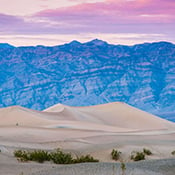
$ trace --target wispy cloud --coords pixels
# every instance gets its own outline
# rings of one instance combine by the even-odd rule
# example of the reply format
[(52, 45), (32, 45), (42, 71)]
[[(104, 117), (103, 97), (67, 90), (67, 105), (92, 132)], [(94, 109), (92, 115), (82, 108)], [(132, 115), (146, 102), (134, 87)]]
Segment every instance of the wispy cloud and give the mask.
[(9, 43), (16, 46), (33, 45), (43, 45), (52, 46), (67, 43), (75, 39), (83, 43), (91, 40), (95, 38), (101, 39), (107, 41), (111, 44), (116, 44), (133, 45), (138, 43), (149, 42), (153, 42), (160, 41), (160, 38), (165, 41), (171, 41), (171, 40), (168, 36), (160, 34), (146, 34), (129, 33), (125, 34), (121, 33), (110, 33), (112, 34), (106, 33), (107, 34), (101, 33), (89, 33), (83, 34), (85, 33), (81, 33), (79, 34), (41, 34), (36, 35), (32, 34), (28, 35), (0, 35), (0, 39), (1, 41)]
[(58, 8), (67, 7), (79, 4), (86, 3), (103, 2), (103, 0), (12, 0), (0, 0), (0, 13), (3, 13), (11, 15), (22, 15), (20, 16), (30, 15), (39, 11), (46, 9), (53, 9)]
[[(55, 9), (45, 10), (40, 12), (36, 14), (36, 16), (41, 17), (49, 18), (51, 20), (60, 21), (62, 20), (72, 22), (78, 22), (85, 23), (89, 24), (90, 22), (99, 24), (100, 23), (110, 23), (115, 24), (113, 23), (122, 24), (135, 23), (137, 22), (141, 24), (150, 22), (148, 23), (154, 22), (158, 23), (163, 22), (170, 22), (174, 21), (175, 17), (174, 15), (175, 3), (171, 0), (163, 1), (165, 0), (156, 0), (152, 1), (148, 0), (137, 0), (133, 1), (121, 0), (108, 0), (104, 2), (88, 3), (84, 3), (77, 5), (69, 7)], [(166, 20), (161, 21), (164, 16)]]
[(62, 23), (62, 27), (66, 26), (70, 26), (72, 29), (72, 31), (85, 32), (96, 32), (94, 31), (101, 32), (133, 32), (133, 29), (137, 31), (137, 27), (143, 33), (147, 31), (153, 30), (152, 33), (159, 29), (161, 30), (162, 24), (172, 25), (174, 26), (175, 17), (175, 13), (174, 11), (175, 7), (175, 3), (171, 0), (166, 1), (162, 0), (154, 0), (154, 2), (149, 0), (137, 0), (133, 1), (121, 0), (108, 0), (104, 2), (88, 3), (84, 3), (77, 5), (69, 7), (54, 9), (50, 9), (42, 11), (34, 15), (35, 18), (44, 19), (57, 22)]
[(15, 32), (18, 27), (19, 29), (19, 25), (20, 27), (22, 23), (23, 25), (23, 19), (19, 17), (12, 16), (10, 15), (0, 14), (0, 32), (1, 34), (6, 33), (11, 33)]

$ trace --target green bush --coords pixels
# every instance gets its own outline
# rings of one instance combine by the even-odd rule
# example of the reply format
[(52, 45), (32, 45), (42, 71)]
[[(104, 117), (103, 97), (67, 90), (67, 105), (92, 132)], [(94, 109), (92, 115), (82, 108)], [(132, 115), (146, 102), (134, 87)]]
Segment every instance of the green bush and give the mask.
[(144, 148), (143, 151), (144, 154), (147, 155), (152, 155), (152, 152), (149, 150)]
[(18, 150), (14, 151), (14, 156), (17, 157), (18, 160), (23, 161), (35, 161), (41, 163), (43, 163), (45, 161), (52, 161), (57, 164), (71, 164), (76, 163), (93, 162), (98, 162), (98, 160), (93, 158), (93, 157), (89, 155), (78, 157), (75, 159), (73, 159), (72, 155), (69, 153), (65, 153), (63, 152), (59, 149), (55, 150), (57, 151), (50, 152), (42, 150), (26, 151), (22, 150)]
[(92, 156), (88, 155), (83, 156), (82, 154), (82, 156), (78, 157), (72, 161), (74, 161), (74, 163), (79, 163), (92, 162), (99, 162), (99, 160), (93, 158)]
[(113, 149), (111, 153), (112, 159), (117, 161), (118, 160), (119, 160), (121, 153), (120, 151)]
[(31, 161), (35, 161), (41, 163), (43, 163), (45, 161), (50, 161), (51, 157), (50, 159), (50, 155), (47, 151), (41, 150), (36, 150), (34, 151), (27, 154), (29, 154), (29, 158)]
[(17, 150), (15, 151), (14, 152), (14, 156), (18, 158), (23, 156), (23, 151), (21, 150)]
[(120, 167), (122, 171), (122, 175), (125, 175), (126, 167), (125, 163), (122, 162)]
[(174, 155), (175, 155), (175, 151), (172, 151), (171, 154)]
[(46, 151), (40, 150), (30, 151), (26, 151), (18, 150), (14, 152), (14, 156), (18, 158), (18, 160), (23, 161), (35, 161), (41, 163), (45, 162), (43, 161), (48, 161), (50, 160), (50, 156), (48, 152)]
[(142, 152), (135, 152), (131, 154), (131, 160), (137, 161), (144, 160), (145, 160), (145, 154)]
[(15, 151), (14, 152), (14, 156), (18, 158), (18, 160), (23, 161), (29, 161), (30, 160), (30, 156), (28, 152), (23, 150), (17, 150)]
[(51, 160), (55, 163), (58, 164), (69, 164), (73, 163), (73, 159), (71, 154), (69, 153), (64, 153), (60, 150), (59, 149), (55, 152), (52, 152), (50, 155)]

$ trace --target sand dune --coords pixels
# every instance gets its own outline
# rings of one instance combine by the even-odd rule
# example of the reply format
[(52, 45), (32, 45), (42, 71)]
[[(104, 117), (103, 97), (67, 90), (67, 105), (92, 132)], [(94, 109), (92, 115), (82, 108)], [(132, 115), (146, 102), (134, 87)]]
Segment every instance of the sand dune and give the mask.
[(0, 109), (0, 126), (13, 126), (18, 125), (23, 126), (42, 127), (44, 125), (53, 124), (54, 122), (50, 120), (43, 117), (42, 116), (39, 112), (34, 112), (36, 111), (32, 110), (18, 106), (11, 106), (13, 107), (9, 107)]
[(122, 132), (126, 131), (151, 130), (174, 129), (175, 125), (174, 123), (167, 121), (155, 116), (135, 108), (128, 105), (124, 103), (118, 103), (112, 103), (101, 105), (86, 107), (75, 107), (67, 106), (59, 104), (47, 109), (42, 112), (28, 109), (23, 107), (17, 106), (9, 107), (0, 109), (0, 126), (15, 126), (15, 125), (35, 127), (61, 128), (80, 129), (88, 130), (115, 131)]
[[(86, 107), (73, 107), (60, 104), (51, 107), (43, 111), (37, 111), (17, 106), (9, 107), (0, 109), (0, 141), (11, 142), (13, 143), (15, 141), (22, 144), (26, 142), (31, 143), (54, 143), (59, 142), (66, 141), (67, 147), (72, 147), (71, 143), (72, 145), (78, 145), (74, 143), (82, 144), (82, 142), (87, 143), (92, 143), (92, 145), (84, 144), (85, 148), (90, 147), (98, 142), (101, 143), (101, 136), (109, 141), (106, 144), (116, 142), (117, 137), (124, 136), (128, 139), (127, 136), (135, 138), (135, 136), (153, 136), (157, 137), (159, 135), (173, 135), (175, 132), (175, 124), (171, 122), (164, 120), (123, 103), (115, 102), (117, 103), (112, 103), (101, 105)], [(105, 147), (105, 139), (102, 144)], [(71, 144), (67, 144), (69, 142)]]
[(169, 122), (158, 117), (140, 110), (130, 106), (124, 103), (118, 102), (114, 103), (112, 103), (100, 105), (85, 107), (74, 107), (66, 106), (59, 104), (45, 110), (43, 111), (48, 112), (53, 112), (58, 115), (56, 116), (64, 116), (65, 119), (83, 121), (114, 126), (125, 128), (136, 129), (140, 130), (147, 129), (167, 129), (174, 128), (174, 123), (170, 122)]

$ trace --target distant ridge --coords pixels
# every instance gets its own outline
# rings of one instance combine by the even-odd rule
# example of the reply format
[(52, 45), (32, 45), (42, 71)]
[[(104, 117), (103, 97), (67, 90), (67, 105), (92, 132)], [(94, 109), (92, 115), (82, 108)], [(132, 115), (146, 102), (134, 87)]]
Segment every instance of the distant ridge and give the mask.
[(58, 45), (49, 46), (40, 44), (39, 45), (35, 45), (25, 46), (27, 45), (14, 46), (8, 43), (0, 43), (0, 48), (9, 48), (26, 47), (51, 47), (49, 48), (54, 47), (69, 45), (90, 45), (88, 44), (93, 45), (105, 45), (122, 46), (126, 46), (131, 47), (140, 46), (144, 45), (144, 46), (152, 44), (161, 44), (159, 45), (163, 44), (174, 45), (174, 43), (168, 41), (164, 41), (150, 42), (141, 43), (130, 45), (126, 45), (118, 43), (114, 44), (111, 43), (111, 44), (106, 41), (96, 38), (86, 42), (80, 42), (77, 40), (73, 40), (67, 43)]
[(13, 48), (15, 47), (7, 43), (0, 43), (0, 48), (6, 48), (4, 49)]
[(97, 39), (93, 39), (95, 40), (92, 40), (88, 42), (84, 43), (85, 44), (95, 45), (100, 46), (108, 45), (109, 44), (105, 41)]
[[(124, 102), (143, 110), (160, 116), (175, 122), (175, 117), (171, 117), (175, 112), (174, 106), (175, 104), (175, 54), (175, 45), (171, 43), (162, 41), (162, 42), (149, 43), (139, 44), (131, 46), (107, 44), (107, 42), (97, 39), (93, 40), (85, 43), (81, 43), (77, 41), (73, 41), (64, 45), (49, 47), (44, 46), (18, 47), (3, 46), (0, 53), (1, 68), (0, 75), (2, 77), (0, 81), (0, 107), (19, 105), (33, 109), (41, 110), (58, 103), (76, 106), (85, 106), (94, 105), (117, 101)], [(171, 114), (170, 118), (167, 114)]]

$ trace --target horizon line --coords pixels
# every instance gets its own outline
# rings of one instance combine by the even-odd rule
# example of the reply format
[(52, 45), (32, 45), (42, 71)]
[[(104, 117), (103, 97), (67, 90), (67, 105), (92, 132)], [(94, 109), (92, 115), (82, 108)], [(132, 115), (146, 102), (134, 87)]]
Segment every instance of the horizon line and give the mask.
[(80, 42), (79, 40), (74, 39), (67, 42), (65, 42), (58, 44), (60, 43), (53, 45), (55, 44), (51, 45), (43, 44), (29, 45), (31, 44), (27, 45), (29, 44), (23, 45), (18, 45), (12, 44), (9, 42), (0, 42), (0, 45), (4, 45), (2, 44), (6, 45), (5, 44), (15, 48), (22, 47), (53, 47), (60, 46), (73, 43), (74, 42), (81, 43), (79, 44), (84, 44), (92, 42), (96, 40), (99, 41), (106, 43), (109, 45), (117, 45), (115, 46), (119, 45), (126, 46), (132, 46), (130, 47), (137, 45), (148, 44), (159, 43), (163, 42), (168, 43), (175, 45), (175, 43), (171, 41), (164, 40), (154, 41), (144, 42), (140, 42), (133, 44), (127, 44), (115, 43), (111, 43), (108, 41), (97, 38), (93, 38), (95, 39), (88, 40), (84, 42)]

